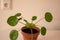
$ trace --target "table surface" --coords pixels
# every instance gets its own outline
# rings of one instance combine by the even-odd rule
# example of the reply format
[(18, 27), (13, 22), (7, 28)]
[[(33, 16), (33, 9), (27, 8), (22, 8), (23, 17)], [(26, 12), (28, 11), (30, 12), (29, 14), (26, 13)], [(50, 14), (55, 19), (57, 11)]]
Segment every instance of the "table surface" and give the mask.
[[(47, 30), (47, 34), (45, 36), (39, 35), (37, 39), (38, 40), (60, 40), (60, 30)], [(0, 40), (10, 40), (9, 37), (9, 32), (11, 31), (5, 30), (0, 30)], [(22, 37), (21, 32), (19, 32), (19, 35), (17, 40), (23, 40), (23, 35)]]

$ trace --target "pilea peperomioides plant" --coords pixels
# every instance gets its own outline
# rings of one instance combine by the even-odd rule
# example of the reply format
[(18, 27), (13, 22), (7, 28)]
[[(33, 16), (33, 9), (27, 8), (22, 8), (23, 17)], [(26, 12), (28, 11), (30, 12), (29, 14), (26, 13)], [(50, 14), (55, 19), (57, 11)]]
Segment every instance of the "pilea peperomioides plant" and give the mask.
[[(25, 25), (24, 26), (25, 28), (23, 29), (30, 29), (31, 30), (31, 34), (34, 34), (33, 28), (37, 26), (36, 24), (37, 23), (42, 20), (40, 19), (35, 23), (33, 23), (37, 18), (37, 16), (32, 16), (31, 20), (33, 21), (31, 22), (29, 22), (25, 19), (24, 18), (21, 14), (22, 13), (18, 13), (13, 16), (11, 16), (7, 19), (7, 23), (11, 26), (13, 27), (17, 25), (18, 23), (19, 22)], [(18, 31), (16, 30), (12, 30), (10, 33), (10, 39), (13, 40), (17, 40), (18, 36)], [(44, 17), (42, 19), (44, 19), (48, 22), (51, 22), (53, 18), (52, 14), (50, 12), (46, 12)], [(43, 25), (43, 28), (42, 26), (40, 30), (42, 35), (44, 36), (46, 33), (46, 29)], [(22, 19), (25, 23), (21, 22)], [(28, 38), (26, 39), (28, 40)], [(33, 38), (31, 39), (33, 40)], [(18, 19), (18, 17), (19, 17), (19, 18)]]

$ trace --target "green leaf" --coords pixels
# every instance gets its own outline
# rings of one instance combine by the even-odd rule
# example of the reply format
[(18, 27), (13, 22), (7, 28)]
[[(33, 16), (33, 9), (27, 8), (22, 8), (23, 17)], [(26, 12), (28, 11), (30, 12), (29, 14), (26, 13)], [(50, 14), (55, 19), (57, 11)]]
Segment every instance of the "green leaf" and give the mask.
[(44, 27), (41, 28), (41, 33), (43, 36), (46, 35), (46, 28)]
[(7, 21), (7, 22), (10, 26), (14, 26), (17, 25), (18, 21), (18, 18), (15, 16), (10, 16)]
[(26, 28), (30, 28), (31, 24), (25, 19), (24, 18), (24, 22), (26, 22), (25, 26), (26, 24)]
[(10, 39), (12, 40), (16, 40), (18, 37), (18, 31), (16, 30), (12, 30), (10, 33)]
[(28, 22), (26, 22), (26, 27), (29, 28), (31, 27), (31, 24)]
[(21, 16), (21, 13), (17, 13), (15, 16), (17, 17)]
[(50, 12), (46, 12), (45, 15), (45, 19), (47, 22), (51, 22), (53, 18), (52, 14)]
[(33, 21), (37, 19), (37, 16), (33, 16), (32, 18), (32, 22)]
[(31, 27), (32, 28), (37, 26), (33, 23), (30, 23)]

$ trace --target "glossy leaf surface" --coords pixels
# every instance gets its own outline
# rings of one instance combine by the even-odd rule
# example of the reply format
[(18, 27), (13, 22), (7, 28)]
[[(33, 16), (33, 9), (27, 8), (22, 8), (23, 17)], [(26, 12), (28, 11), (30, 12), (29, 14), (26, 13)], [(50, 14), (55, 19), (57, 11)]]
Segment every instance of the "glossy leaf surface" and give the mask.
[(12, 40), (16, 40), (18, 36), (18, 31), (16, 30), (12, 30), (10, 33), (10, 39)]
[(15, 16), (10, 16), (7, 21), (7, 22), (10, 26), (14, 26), (17, 25), (18, 21), (18, 18)]
[(45, 19), (47, 22), (51, 22), (53, 18), (51, 13), (50, 12), (46, 12), (45, 15)]
[(47, 28), (43, 27), (41, 29), (41, 34), (44, 36), (46, 33), (46, 29)]

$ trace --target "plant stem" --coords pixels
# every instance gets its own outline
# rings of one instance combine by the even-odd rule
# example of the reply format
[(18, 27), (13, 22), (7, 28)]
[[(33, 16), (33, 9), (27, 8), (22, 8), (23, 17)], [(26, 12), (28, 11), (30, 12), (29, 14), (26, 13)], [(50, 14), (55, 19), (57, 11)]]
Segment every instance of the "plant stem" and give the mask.
[(21, 24), (26, 25), (24, 23), (20, 22)]
[(31, 28), (31, 33), (32, 35), (31, 40), (33, 40), (33, 32)]
[(38, 20), (35, 24), (36, 24), (43, 19), (45, 18), (42, 18)]
[(28, 22), (26, 19), (25, 20), (23, 16), (20, 17), (24, 20), (22, 21)]
[(24, 21), (24, 17), (22, 16), (21, 17)]
[(21, 18), (17, 19), (19, 20), (23, 19)]
[(30, 22), (33, 23), (33, 21)]

